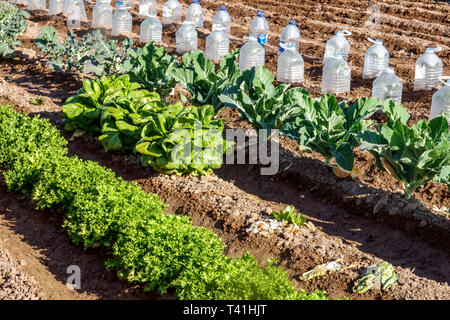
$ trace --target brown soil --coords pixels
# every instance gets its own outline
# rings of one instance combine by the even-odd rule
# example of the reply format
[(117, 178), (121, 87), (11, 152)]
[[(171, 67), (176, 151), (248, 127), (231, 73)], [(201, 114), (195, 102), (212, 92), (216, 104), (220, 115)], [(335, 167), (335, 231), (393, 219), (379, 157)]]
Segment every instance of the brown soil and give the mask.
[[(392, 177), (376, 168), (370, 155), (357, 151), (357, 164), (362, 173), (360, 181), (338, 179), (322, 165), (320, 155), (301, 153), (295, 141), (282, 139), (281, 163), (290, 163), (290, 168), (273, 177), (259, 175), (259, 166), (243, 165), (225, 165), (209, 178), (173, 177), (157, 174), (141, 167), (136, 157), (106, 154), (94, 137), (85, 136), (70, 143), (70, 152), (109, 167), (127, 180), (136, 181), (148, 192), (155, 192), (170, 204), (169, 213), (189, 215), (195, 224), (213, 229), (227, 244), (227, 255), (238, 256), (249, 249), (262, 262), (268, 257), (277, 257), (287, 269), (295, 285), (306, 290), (325, 289), (332, 298), (349, 296), (353, 299), (450, 299), (450, 290), (446, 283), (450, 277), (449, 253), (450, 225), (449, 216), (433, 211), (433, 207), (450, 207), (448, 187), (431, 183), (420, 189), (411, 201), (403, 200), (399, 185)], [(232, 47), (240, 47), (255, 9), (265, 9), (271, 28), (266, 64), (273, 73), (276, 69), (277, 36), (289, 19), (294, 18), (303, 21), (301, 52), (305, 59), (306, 82), (302, 85), (315, 95), (319, 95), (321, 78), (321, 59), (326, 39), (343, 27), (354, 33), (349, 39), (352, 46), (350, 64), (354, 70), (352, 92), (339, 97), (349, 99), (370, 95), (371, 81), (361, 81), (363, 54), (368, 45), (367, 36), (381, 38), (391, 53), (391, 63), (405, 82), (404, 105), (412, 115), (412, 122), (428, 117), (432, 92), (412, 92), (411, 81), (414, 71), (414, 62), (427, 45), (440, 45), (445, 49), (439, 54), (449, 74), (450, 42), (448, 37), (450, 9), (449, 4), (429, 2), (384, 1), (380, 4), (383, 15), (382, 29), (376, 31), (363, 29), (368, 14), (363, 11), (371, 2), (333, 1), (284, 1), (282, 6), (278, 0), (245, 2), (203, 1), (207, 29), (200, 30), (199, 48), (203, 48), (212, 17), (218, 5), (225, 4), (233, 18), (232, 33)], [(61, 221), (50, 212), (37, 213), (28, 201), (18, 201), (19, 195), (6, 193), (3, 186), (0, 192), (0, 206), (6, 214), (0, 216), (0, 229), (7, 239), (16, 239), (7, 248), (16, 259), (29, 255), (34, 263), (27, 263), (27, 274), (34, 276), (48, 298), (88, 299), (97, 298), (157, 298), (118, 281), (114, 275), (104, 270), (103, 264), (109, 253), (95, 250), (85, 252), (71, 244), (60, 227)], [(54, 25), (62, 38), (67, 31), (62, 18), (50, 19), (42, 13), (31, 17), (32, 24), (24, 37), (20, 57), (0, 62), (0, 103), (11, 103), (13, 107), (31, 114), (43, 114), (62, 130), (61, 104), (81, 86), (80, 75), (60, 75), (42, 66), (43, 58), (32, 42), (43, 25)], [(385, 260), (395, 265), (400, 284), (387, 292), (373, 292), (363, 295), (351, 294), (351, 285), (358, 275), (358, 269)], [(284, 232), (266, 238), (245, 231), (253, 222), (270, 220), (272, 210), (282, 209), (287, 205), (295, 205), (311, 222), (298, 233)], [(358, 267), (306, 282), (299, 279), (299, 275), (314, 266), (339, 258)], [(79, 264), (90, 276), (82, 282), (82, 293), (70, 291), (65, 285), (66, 269), (69, 264)], [(249, 125), (233, 111), (225, 110), (222, 114), (228, 121), (228, 126), (248, 129)], [(163, 43), (174, 52), (176, 27), (163, 32)], [(39, 95), (47, 98), (43, 106), (32, 106), (28, 100)], [(136, 41), (139, 27), (136, 22), (133, 30)], [(85, 34), (88, 29), (84, 27), (77, 35)], [(86, 6), (90, 18), (92, 4)], [(71, 134), (62, 131), (67, 139)]]

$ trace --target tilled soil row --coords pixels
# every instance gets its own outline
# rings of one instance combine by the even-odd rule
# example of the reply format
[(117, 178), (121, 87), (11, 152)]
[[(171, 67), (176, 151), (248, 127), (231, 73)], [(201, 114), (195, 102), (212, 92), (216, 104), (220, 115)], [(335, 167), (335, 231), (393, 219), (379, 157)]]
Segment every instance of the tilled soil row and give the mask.
[(25, 264), (25, 260), (17, 261), (11, 257), (8, 251), (1, 248), (1, 241), (0, 243), (0, 300), (36, 300), (45, 298), (41, 290), (37, 285), (35, 279), (29, 277), (24, 273), (20, 271), (20, 265)]

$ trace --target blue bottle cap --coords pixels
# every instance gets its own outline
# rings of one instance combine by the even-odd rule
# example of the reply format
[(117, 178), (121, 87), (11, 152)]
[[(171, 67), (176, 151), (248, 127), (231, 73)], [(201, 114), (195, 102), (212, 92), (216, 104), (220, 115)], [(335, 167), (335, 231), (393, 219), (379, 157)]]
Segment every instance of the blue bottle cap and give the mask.
[(192, 3), (194, 3), (198, 4), (202, 1), (200, 0), (193, 0)]
[(260, 17), (264, 17), (265, 15), (264, 11), (257, 11), (257, 16)]
[(221, 6), (220, 5), (219, 10), (224, 11), (226, 11), (226, 7), (225, 6)]
[(289, 24), (292, 25), (297, 26), (297, 21), (295, 20), (290, 20)]

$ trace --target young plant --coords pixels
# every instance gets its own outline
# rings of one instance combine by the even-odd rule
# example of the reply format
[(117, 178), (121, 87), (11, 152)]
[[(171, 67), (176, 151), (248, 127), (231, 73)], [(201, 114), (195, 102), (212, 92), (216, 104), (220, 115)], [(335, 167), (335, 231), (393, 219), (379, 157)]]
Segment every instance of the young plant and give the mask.
[(30, 98), (30, 99), (29, 103), (34, 105), (39, 106), (43, 105), (45, 102), (45, 98), (41, 96), (36, 97), (38, 98)]
[(353, 149), (361, 144), (357, 134), (373, 125), (373, 121), (365, 120), (369, 117), (378, 109), (382, 106), (382, 101), (376, 98), (361, 98), (356, 100), (350, 107), (346, 102), (338, 103), (336, 98), (332, 95), (327, 94), (322, 98), (315, 98), (303, 97), (302, 110), (297, 116), (294, 122), (287, 123), (284, 129), (286, 134), (298, 140), (302, 151), (310, 153), (314, 151), (319, 153), (325, 158), (326, 164), (331, 167), (337, 167), (330, 162), (335, 159), (338, 166), (343, 170), (347, 172), (352, 172), (354, 167), (354, 158)]
[(141, 159), (142, 165), (150, 165), (156, 171), (168, 174), (176, 174), (209, 175), (212, 169), (221, 168), (223, 154), (229, 152), (232, 145), (221, 137), (224, 127), (224, 119), (212, 120), (215, 114), (213, 106), (207, 105), (199, 108), (192, 106), (183, 108), (180, 102), (155, 115), (142, 130), (142, 139), (136, 144), (136, 151), (142, 155)]
[(121, 68), (121, 71), (129, 74), (131, 80), (140, 84), (146, 89), (153, 92), (157, 92), (164, 101), (169, 96), (176, 85), (176, 81), (171, 76), (172, 70), (176, 68), (177, 64), (175, 56), (167, 54), (165, 47), (157, 47), (152, 41), (142, 48), (138, 48), (135, 50), (129, 50), (129, 58), (126, 60)]
[(301, 215), (303, 214), (295, 211), (297, 210), (293, 207), (289, 206), (283, 210), (278, 212), (276, 211), (273, 212), (273, 216), (279, 221), (283, 221), (287, 223), (288, 224), (293, 223), (297, 225), (298, 226), (302, 226), (307, 220)]
[(401, 182), (405, 189), (405, 195), (408, 200), (416, 188), (434, 179), (441, 179), (448, 182), (450, 159), (450, 132), (446, 115), (437, 117), (429, 121), (421, 120), (410, 127), (406, 124), (410, 116), (400, 104), (396, 104), (391, 101), (385, 105), (384, 111), (389, 116), (389, 121), (376, 127), (376, 132), (368, 130), (359, 133), (359, 137), (362, 141), (361, 150), (367, 150), (375, 157), (377, 166), (383, 170), (387, 170), (392, 175)]
[(271, 130), (276, 129), (281, 130), (286, 123), (293, 120), (302, 110), (300, 106), (303, 102), (304, 97), (310, 95), (305, 89), (298, 87), (288, 90), (289, 85), (285, 84), (281, 84), (276, 87), (273, 84), (274, 78), (270, 71), (263, 66), (258, 66), (244, 71), (236, 81), (236, 85), (227, 87), (219, 97), (220, 101), (226, 106), (238, 110), (242, 117), (249, 121), (255, 129), (265, 129), (269, 131), (269, 136)]
[(42, 28), (35, 42), (39, 50), (43, 51), (50, 59), (47, 65), (56, 70), (62, 72), (81, 72), (93, 74), (98, 76), (105, 75), (111, 75), (119, 71), (127, 57), (128, 52), (131, 48), (132, 40), (127, 38), (123, 41), (120, 47), (117, 40), (106, 40), (99, 30), (87, 34), (79, 41), (71, 29), (64, 42), (60, 42), (56, 34), (56, 30), (51, 26), (47, 26)]
[(65, 118), (65, 130), (83, 130), (89, 132), (101, 132), (102, 128), (100, 121), (101, 109), (103, 105), (119, 99), (130, 99), (136, 96), (142, 96), (141, 91), (145, 91), (144, 95), (150, 93), (142, 88), (139, 84), (131, 82), (128, 75), (116, 75), (109, 78), (104, 76), (97, 80), (84, 80), (82, 89), (79, 89), (76, 95), (69, 98), (63, 106), (62, 110)]
[(22, 42), (18, 41), (19, 36), (23, 34), (27, 30), (28, 24), (25, 19), (29, 18), (29, 14), (26, 12), (19, 9), (14, 5), (8, 2), (1, 1), (0, 4), (0, 57), (10, 58), (14, 55), (15, 51), (15, 47), (20, 46)]
[(240, 70), (236, 62), (240, 50), (235, 49), (226, 55), (217, 67), (213, 62), (206, 58), (203, 51), (197, 50), (189, 52), (183, 55), (182, 59), (182, 63), (179, 67), (172, 70), (171, 76), (185, 88), (193, 96), (187, 100), (194, 105), (203, 105), (208, 104), (214, 106), (216, 113), (224, 106), (219, 97), (225, 88), (235, 85), (237, 79), (240, 75)]

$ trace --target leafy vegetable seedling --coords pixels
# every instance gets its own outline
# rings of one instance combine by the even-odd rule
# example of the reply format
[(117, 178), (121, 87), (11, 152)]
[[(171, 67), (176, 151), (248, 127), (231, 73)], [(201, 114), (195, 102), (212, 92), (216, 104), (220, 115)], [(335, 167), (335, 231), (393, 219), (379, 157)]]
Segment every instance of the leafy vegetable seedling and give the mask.
[(31, 98), (29, 102), (29, 103), (34, 105), (39, 106), (43, 105), (45, 102), (45, 98), (41, 96), (36, 97), (38, 98)]
[(400, 105), (391, 101), (385, 104), (384, 111), (389, 116), (389, 121), (376, 127), (377, 131), (366, 130), (361, 132), (358, 137), (362, 140), (361, 150), (367, 150), (375, 157), (377, 166), (381, 169), (387, 171), (402, 183), (405, 189), (406, 199), (409, 199), (416, 188), (434, 179), (444, 182), (448, 182), (450, 173), (450, 133), (447, 115), (440, 116), (428, 121), (421, 120), (410, 127), (406, 124), (410, 114)]
[(279, 211), (279, 212), (275, 211), (273, 212), (273, 216), (279, 221), (283, 221), (289, 224), (292, 223), (296, 224), (298, 226), (302, 226), (307, 220), (302, 215), (302, 213), (296, 213), (295, 207), (287, 206), (283, 211)]

